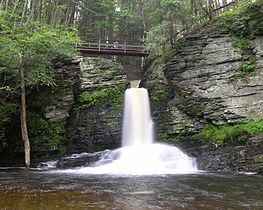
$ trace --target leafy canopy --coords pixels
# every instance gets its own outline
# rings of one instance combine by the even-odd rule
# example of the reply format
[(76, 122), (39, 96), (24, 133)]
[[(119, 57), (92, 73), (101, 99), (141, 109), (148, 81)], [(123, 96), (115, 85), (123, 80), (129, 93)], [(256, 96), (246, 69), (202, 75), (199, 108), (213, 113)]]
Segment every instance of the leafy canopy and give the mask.
[(75, 45), (80, 42), (77, 35), (77, 31), (73, 28), (69, 28), (64, 26), (53, 28), (45, 24), (39, 22), (33, 21), (28, 22), (27, 24), (22, 26), (13, 24), (8, 16), (3, 14), (0, 9), (0, 70), (15, 71), (16, 73), (21, 66), (25, 69), (26, 79), (26, 86), (46, 85), (51, 86), (55, 84), (51, 77), (52, 61), (55, 55), (72, 56), (75, 54)]

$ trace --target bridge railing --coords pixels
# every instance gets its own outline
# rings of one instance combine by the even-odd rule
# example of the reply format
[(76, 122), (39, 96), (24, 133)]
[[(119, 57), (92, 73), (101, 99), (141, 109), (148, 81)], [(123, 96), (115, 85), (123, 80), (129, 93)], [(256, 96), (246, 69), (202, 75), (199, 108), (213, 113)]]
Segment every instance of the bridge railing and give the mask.
[(125, 53), (131, 51), (148, 52), (145, 43), (141, 42), (120, 41), (114, 40), (115, 41), (109, 40), (100, 40), (96, 41), (93, 41), (85, 42), (80, 45), (80, 47), (84, 47), (92, 49), (96, 49), (99, 51), (107, 49), (122, 51)]

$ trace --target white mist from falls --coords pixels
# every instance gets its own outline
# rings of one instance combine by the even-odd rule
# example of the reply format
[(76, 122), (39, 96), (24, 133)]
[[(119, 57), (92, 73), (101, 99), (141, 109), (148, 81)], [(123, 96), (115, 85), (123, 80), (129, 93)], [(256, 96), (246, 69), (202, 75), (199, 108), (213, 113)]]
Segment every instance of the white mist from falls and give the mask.
[(93, 167), (85, 167), (71, 171), (77, 173), (100, 174), (131, 175), (145, 175), (168, 174), (181, 174), (194, 173), (198, 172), (194, 158), (189, 157), (176, 147), (165, 144), (154, 143), (154, 127), (150, 111), (150, 106), (148, 92), (145, 88), (131, 88), (126, 90), (125, 95), (125, 103), (124, 116), (122, 140), (122, 148), (107, 152), (100, 160), (95, 163)]

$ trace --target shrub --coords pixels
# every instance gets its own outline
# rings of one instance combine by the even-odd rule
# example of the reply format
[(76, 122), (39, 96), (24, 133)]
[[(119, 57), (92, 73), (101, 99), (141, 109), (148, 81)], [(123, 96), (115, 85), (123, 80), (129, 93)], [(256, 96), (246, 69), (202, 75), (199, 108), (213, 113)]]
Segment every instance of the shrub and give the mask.
[(238, 48), (243, 51), (247, 51), (247, 50), (251, 49), (251, 43), (249, 39), (242, 37), (234, 37), (232, 38), (233, 46)]
[(253, 59), (250, 58), (245, 61), (244, 62), (242, 66), (242, 71), (245, 73), (249, 73), (253, 71), (255, 67), (255, 63)]

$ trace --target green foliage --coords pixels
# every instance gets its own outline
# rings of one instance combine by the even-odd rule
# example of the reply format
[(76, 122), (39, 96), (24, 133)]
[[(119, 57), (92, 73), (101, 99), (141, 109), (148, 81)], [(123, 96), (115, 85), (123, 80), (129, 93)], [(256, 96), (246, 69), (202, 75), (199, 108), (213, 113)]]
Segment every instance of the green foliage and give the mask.
[(251, 49), (251, 41), (248, 39), (244, 37), (238, 37), (236, 36), (232, 38), (233, 46), (238, 48), (242, 51), (246, 51)]
[(215, 144), (220, 145), (221, 145), (230, 141), (230, 140), (234, 142), (231, 143), (241, 143), (247, 140), (248, 137), (252, 135), (263, 133), (263, 119), (258, 119), (260, 120), (249, 121), (245, 123), (240, 124), (231, 126), (219, 126), (219, 127), (212, 125), (207, 125), (199, 134), (195, 135), (201, 137), (203, 136), (207, 138), (212, 140)]
[(119, 125), (118, 121), (115, 120), (117, 119), (113, 119), (107, 122), (107, 124), (108, 124), (110, 128), (115, 130), (118, 126)]
[(174, 50), (175, 49), (171, 48), (167, 50), (161, 55), (160, 59), (161, 61), (161, 62), (166, 64), (167, 63), (170, 61), (171, 61), (171, 60), (174, 56), (175, 55)]
[(233, 46), (239, 49), (244, 56), (245, 57), (247, 57), (244, 61), (242, 65), (242, 70), (243, 74), (241, 74), (241, 77), (251, 72), (255, 69), (255, 62), (253, 58), (253, 54), (251, 48), (252, 50), (251, 44), (251, 40), (248, 40), (250, 39), (243, 37), (239, 37), (235, 36), (232, 38)]
[(219, 16), (219, 22), (220, 20), (222, 26), (227, 28), (235, 34), (239, 36), (241, 35), (245, 36), (252, 37), (256, 34), (263, 34), (263, 12), (262, 8), (263, 4), (263, 0), (258, 0), (254, 2), (253, 2), (246, 0), (242, 0), (237, 2), (237, 8), (231, 11), (224, 12), (224, 13)]
[(6, 137), (6, 134), (5, 129), (7, 125), (11, 122), (12, 118), (12, 117), (18, 110), (17, 104), (13, 103), (8, 103), (4, 105), (1, 105), (0, 108), (0, 151), (1, 151), (7, 147), (8, 145)]
[(29, 86), (45, 85), (50, 86), (54, 85), (54, 81), (52, 78), (52, 61), (55, 55), (71, 56), (75, 54), (75, 50), (74, 46), (79, 42), (76, 29), (59, 26), (61, 27), (51, 28), (50, 26), (34, 21), (30, 21), (25, 25), (22, 26), (18, 25), (13, 25), (7, 15), (0, 14), (0, 64), (1, 70), (16, 71), (18, 74), (18, 70), (22, 67), (25, 69), (26, 79), (26, 85)]
[(64, 126), (60, 123), (55, 122), (51, 122), (45, 119), (38, 114), (30, 112), (28, 115), (29, 139), (30, 137), (32, 151), (43, 152), (47, 152), (55, 150), (58, 150), (63, 146), (64, 142), (64, 137), (65, 133)]
[(153, 27), (147, 34), (147, 47), (155, 56), (159, 56), (163, 55), (164, 49), (166, 44), (169, 43), (169, 38), (166, 32), (168, 30), (169, 26), (169, 22), (165, 21), (162, 22), (162, 23), (158, 25)]
[(161, 102), (166, 100), (169, 96), (169, 92), (165, 91), (154, 91), (156, 92), (151, 92), (150, 95), (150, 99), (154, 102)]
[(228, 28), (232, 27), (234, 21), (240, 13), (240, 11), (238, 10), (234, 10), (230, 11), (227, 11), (219, 15), (219, 20), (221, 21), (222, 25)]
[(174, 56), (175, 55), (174, 50), (173, 48), (169, 48), (171, 49), (167, 49), (164, 53), (162, 53), (158, 59), (159, 59), (159, 67), (161, 71), (165, 71), (166, 67), (167, 69), (167, 64), (171, 61)]
[(124, 98), (124, 93), (125, 87), (122, 85), (112, 88), (102, 89), (97, 91), (91, 92), (85, 92), (81, 94), (80, 95), (80, 100), (79, 98), (80, 106), (77, 108), (83, 109), (87, 109), (94, 106), (100, 106), (111, 103), (118, 104), (118, 105), (121, 104), (122, 105)]
[[(3, 67), (2, 69), (0, 66), (0, 82), (1, 80), (0, 87), (0, 95), (6, 96), (10, 93), (14, 92), (14, 91), (17, 87), (16, 83), (17, 79), (17, 72), (8, 69)], [(4, 98), (3, 96), (2, 98)]]
[(253, 59), (249, 58), (245, 61), (244, 62), (242, 66), (242, 71), (245, 73), (249, 73), (254, 71), (255, 67), (255, 63)]
[(10, 122), (11, 118), (10, 116), (16, 112), (17, 112), (18, 109), (17, 104), (13, 103), (9, 103), (3, 106), (0, 106), (0, 123), (3, 124)]
[(80, 103), (83, 104), (80, 108), (82, 108), (82, 109), (91, 107), (95, 105), (99, 105), (105, 102), (106, 102), (109, 97), (110, 93), (110, 90), (104, 89), (94, 92), (85, 92), (81, 94), (80, 95)]
[(180, 143), (180, 140), (183, 134), (174, 135), (162, 134), (158, 134), (158, 140), (160, 141), (167, 142), (171, 143), (176, 144)]
[[(0, 86), (0, 134), (0, 150), (7, 148), (15, 148), (7, 142), (6, 131), (11, 122), (12, 113), (18, 113), (15, 102), (11, 103), (7, 101), (15, 101), (19, 90), (19, 69), (23, 68), (25, 71), (25, 81), (27, 87), (46, 86), (55, 86), (52, 76), (52, 61), (56, 55), (68, 56), (72, 56), (76, 54), (75, 50), (75, 46), (79, 41), (76, 29), (62, 26), (52, 27), (42, 23), (30, 20), (20, 22), (19, 16), (13, 16), (9, 11), (2, 12), (0, 7), (0, 77), (1, 81)], [(48, 122), (36, 115), (29, 114), (29, 134), (31, 138), (32, 151), (54, 150), (58, 148), (63, 139), (64, 131), (57, 129), (62, 129), (61, 125), (54, 123)], [(17, 120), (16, 124), (20, 123)], [(14, 141), (9, 139), (8, 141)]]

